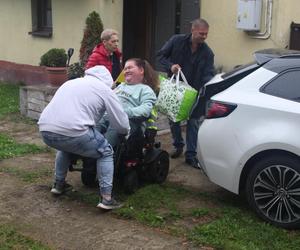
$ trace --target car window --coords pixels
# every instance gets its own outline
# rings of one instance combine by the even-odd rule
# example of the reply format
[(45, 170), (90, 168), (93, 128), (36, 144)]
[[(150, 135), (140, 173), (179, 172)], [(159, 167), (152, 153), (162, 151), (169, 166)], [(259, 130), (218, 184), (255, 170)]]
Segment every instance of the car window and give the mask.
[(285, 72), (281, 74), (262, 88), (261, 91), (267, 94), (268, 94), (276, 96), (295, 101), (300, 102), (300, 69), (296, 70)]

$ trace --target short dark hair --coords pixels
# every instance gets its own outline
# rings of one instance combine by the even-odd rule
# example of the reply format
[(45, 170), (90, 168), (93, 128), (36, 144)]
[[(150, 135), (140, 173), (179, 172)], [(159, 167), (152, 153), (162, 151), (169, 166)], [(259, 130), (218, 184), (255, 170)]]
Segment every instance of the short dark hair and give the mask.
[(209, 28), (209, 24), (208, 23), (205, 19), (199, 18), (197, 19), (196, 19), (191, 22), (192, 26), (192, 28), (194, 27), (203, 26), (207, 28)]

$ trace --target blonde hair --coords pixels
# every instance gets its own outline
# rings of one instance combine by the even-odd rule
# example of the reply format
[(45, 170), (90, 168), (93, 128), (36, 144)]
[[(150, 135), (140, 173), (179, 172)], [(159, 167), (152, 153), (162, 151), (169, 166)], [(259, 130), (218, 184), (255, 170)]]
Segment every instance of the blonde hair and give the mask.
[(101, 40), (104, 41), (104, 40), (107, 41), (113, 36), (111, 35), (118, 35), (118, 32), (116, 30), (110, 29), (105, 29), (101, 34)]

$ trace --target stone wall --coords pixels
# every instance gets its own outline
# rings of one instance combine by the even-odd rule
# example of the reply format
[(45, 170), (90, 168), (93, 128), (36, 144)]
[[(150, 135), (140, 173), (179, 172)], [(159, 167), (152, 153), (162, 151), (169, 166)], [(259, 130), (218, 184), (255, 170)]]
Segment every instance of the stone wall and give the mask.
[(49, 85), (38, 85), (34, 86), (22, 86), (20, 89), (20, 108), (21, 114), (25, 116), (33, 119), (38, 120), (42, 111), (50, 101), (55, 93), (58, 87), (54, 87)]

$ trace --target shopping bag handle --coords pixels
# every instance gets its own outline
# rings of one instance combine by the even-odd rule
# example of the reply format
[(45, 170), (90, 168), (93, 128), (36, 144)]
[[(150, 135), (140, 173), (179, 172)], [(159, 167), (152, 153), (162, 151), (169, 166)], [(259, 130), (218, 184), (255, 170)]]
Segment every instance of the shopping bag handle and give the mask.
[[(174, 79), (175, 78), (175, 83), (178, 88), (180, 80), (180, 75), (184, 83), (186, 83), (188, 86), (188, 83), (181, 69), (179, 69), (177, 73), (178, 74), (173, 74), (170, 79), (169, 82), (171, 83)], [(176, 78), (174, 77), (176, 76)]]
[[(184, 83), (188, 85), (188, 83), (182, 71), (180, 70), (182, 69), (179, 69), (176, 75), (176, 78), (175, 83), (177, 86), (178, 88), (180, 80), (180, 75)], [(173, 74), (172, 78), (174, 76)]]
[(172, 83), (173, 79), (174, 81), (175, 74), (173, 74), (169, 80), (170, 83)]

